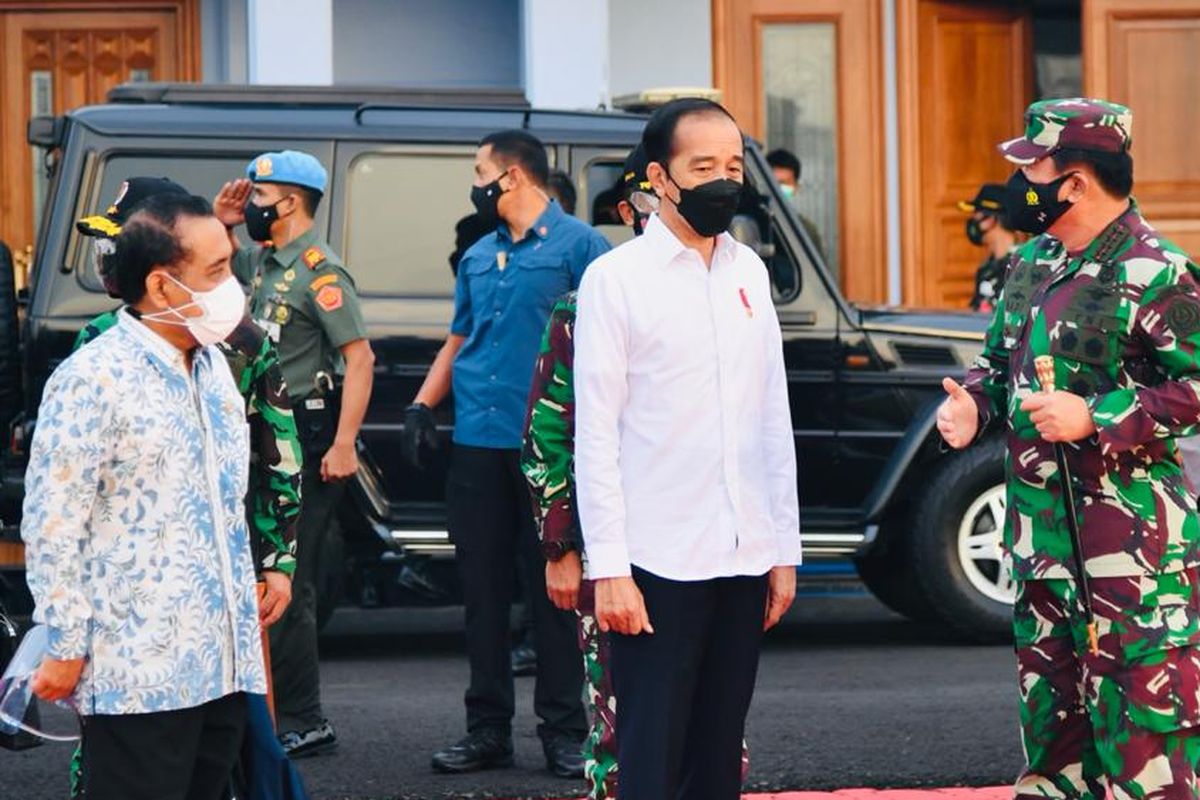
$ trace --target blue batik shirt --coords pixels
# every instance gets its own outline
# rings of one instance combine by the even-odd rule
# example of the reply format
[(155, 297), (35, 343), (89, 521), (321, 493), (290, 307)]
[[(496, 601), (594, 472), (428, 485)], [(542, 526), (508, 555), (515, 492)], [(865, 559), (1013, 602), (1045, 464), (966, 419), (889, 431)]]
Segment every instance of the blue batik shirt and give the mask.
[(541, 339), (554, 302), (565, 293), (578, 287), (584, 271), (591, 261), (611, 248), (607, 240), (599, 232), (567, 213), (553, 200), (520, 242), (514, 242), (505, 223), (467, 250), (459, 264), (451, 334), (467, 337), (453, 362), (453, 388), (455, 408), (454, 442), (462, 445), (517, 450), (522, 442), (526, 407)]
[(182, 353), (125, 311), (116, 326), (62, 363), (48, 381), (40, 407), (26, 475), (22, 536), (26, 544), (27, 580), (36, 603), (34, 618), (49, 627), (49, 656), (59, 659), (88, 659), (74, 697), (82, 714), (135, 714), (193, 707), (235, 692), (266, 693), (254, 573), (243, 506), (247, 487), (249, 448), (244, 407), (224, 357), (214, 346), (195, 350), (190, 374)]

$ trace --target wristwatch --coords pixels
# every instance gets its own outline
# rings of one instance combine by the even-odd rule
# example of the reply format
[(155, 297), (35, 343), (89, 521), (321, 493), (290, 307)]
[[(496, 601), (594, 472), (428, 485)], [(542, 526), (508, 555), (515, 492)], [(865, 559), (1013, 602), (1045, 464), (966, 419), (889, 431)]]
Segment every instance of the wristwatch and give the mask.
[(570, 552), (574, 551), (577, 548), (573, 542), (560, 540), (553, 541), (545, 541), (541, 543), (542, 554), (548, 562), (558, 562)]

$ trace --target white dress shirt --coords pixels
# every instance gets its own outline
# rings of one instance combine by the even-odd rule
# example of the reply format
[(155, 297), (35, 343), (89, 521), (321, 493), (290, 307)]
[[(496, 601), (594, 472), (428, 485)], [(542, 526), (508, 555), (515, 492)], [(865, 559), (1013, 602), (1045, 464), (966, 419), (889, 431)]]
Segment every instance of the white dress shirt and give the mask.
[(774, 566), (800, 564), (801, 551), (794, 442), (780, 332), (765, 266), (758, 256), (725, 233), (718, 237), (710, 270), (697, 251), (685, 247), (655, 215), (643, 234), (593, 261), (581, 284), (575, 333), (576, 463), (578, 502), (590, 578), (629, 576), (632, 564), (665, 579), (692, 581), (739, 575), (762, 575)]

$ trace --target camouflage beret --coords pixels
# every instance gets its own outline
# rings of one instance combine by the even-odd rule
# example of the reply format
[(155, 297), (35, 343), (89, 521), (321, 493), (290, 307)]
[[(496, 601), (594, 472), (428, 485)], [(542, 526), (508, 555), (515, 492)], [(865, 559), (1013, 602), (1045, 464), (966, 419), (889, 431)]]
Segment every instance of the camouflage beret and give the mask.
[(1006, 159), (1018, 165), (1028, 165), (1061, 149), (1066, 148), (1115, 153), (1127, 151), (1131, 143), (1132, 113), (1126, 106), (1099, 99), (1071, 98), (1038, 101), (1030, 105), (1025, 114), (1026, 131), (1023, 136), (1001, 143), (999, 149)]

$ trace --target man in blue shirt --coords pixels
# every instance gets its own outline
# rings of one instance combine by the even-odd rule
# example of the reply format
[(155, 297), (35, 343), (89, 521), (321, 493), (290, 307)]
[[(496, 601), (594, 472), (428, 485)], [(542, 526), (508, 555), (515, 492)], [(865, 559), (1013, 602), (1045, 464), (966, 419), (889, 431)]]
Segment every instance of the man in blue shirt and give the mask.
[(509, 617), (514, 585), (514, 561), (520, 556), (528, 566), (538, 658), (535, 706), (548, 769), (562, 777), (583, 777), (581, 746), (587, 725), (581, 701), (582, 675), (572, 616), (551, 606), (545, 591), (543, 557), (538, 544), (527, 490), (519, 465), (526, 405), (542, 333), (555, 300), (578, 285), (587, 264), (610, 248), (605, 238), (567, 213), (545, 193), (549, 170), (545, 146), (528, 132), (513, 130), (491, 134), (482, 141), (475, 158), (475, 181), (470, 196), (480, 216), (496, 226), (464, 254), (458, 268), (454, 319), (447, 339), (405, 418), (405, 457), (420, 469), (423, 450), (437, 441), (432, 410), (453, 390), (455, 401), (454, 446), (447, 489), (448, 527), (456, 548), (465, 595), (467, 648), (472, 677), (466, 695), (468, 737), (432, 756), (435, 771), (464, 772), (512, 764), (511, 724), (514, 711), (514, 694), (509, 651)]

